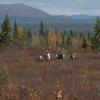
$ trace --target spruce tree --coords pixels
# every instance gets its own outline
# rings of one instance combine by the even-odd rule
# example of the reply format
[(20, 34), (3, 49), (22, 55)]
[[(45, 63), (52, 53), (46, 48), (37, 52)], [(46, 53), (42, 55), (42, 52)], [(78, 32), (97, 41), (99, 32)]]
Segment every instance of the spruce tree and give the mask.
[(89, 41), (91, 37), (90, 35), (90, 32), (88, 32), (87, 37)]
[(32, 35), (31, 28), (28, 28), (27, 35), (29, 41), (33, 40), (32, 39)]
[(10, 44), (11, 44), (13, 39), (12, 38), (12, 30), (10, 22), (8, 15), (6, 15), (4, 20), (1, 26), (1, 36), (2, 42), (8, 46), (10, 46)]
[(39, 32), (40, 44), (43, 46), (48, 46), (48, 35), (49, 33), (47, 29), (45, 29), (43, 21), (41, 20)]
[(42, 20), (41, 20), (39, 32), (39, 36), (42, 37), (45, 35), (45, 30), (44, 25)]
[(100, 33), (100, 19), (98, 17), (96, 20), (95, 32), (97, 33), (94, 35), (99, 35)]
[(66, 38), (67, 35), (67, 31), (65, 29), (63, 33)]
[(14, 31), (13, 35), (14, 39), (17, 39), (18, 37), (18, 27), (16, 21), (14, 24)]
[(65, 43), (65, 34), (63, 33), (61, 34), (62, 38), (62, 46), (64, 49), (66, 44)]
[(73, 39), (74, 32), (73, 34), (73, 30), (70, 30), (70, 35)]
[(92, 43), (91, 47), (94, 49), (100, 49), (100, 19), (97, 18), (96, 23), (95, 29), (95, 33), (92, 38), (91, 41), (91, 45)]
[(89, 45), (88, 46), (88, 42), (86, 38), (84, 38), (82, 43), (82, 47), (83, 49), (87, 49)]
[(41, 20), (39, 32), (39, 35), (40, 45), (43, 46), (45, 45), (45, 39), (44, 41), (45, 35), (45, 30), (44, 25), (42, 20)]

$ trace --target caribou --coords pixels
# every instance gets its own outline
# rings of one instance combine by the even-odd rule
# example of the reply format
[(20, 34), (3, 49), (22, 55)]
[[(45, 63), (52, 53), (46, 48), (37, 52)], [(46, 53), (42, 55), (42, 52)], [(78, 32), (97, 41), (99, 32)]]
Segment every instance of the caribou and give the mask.
[(56, 59), (64, 59), (65, 58), (65, 54), (64, 53), (62, 54), (58, 54), (56, 55)]
[(70, 57), (71, 59), (75, 59), (76, 55), (76, 53), (72, 53)]
[(47, 50), (46, 54), (42, 55), (39, 56), (40, 61), (42, 61), (46, 59), (47, 60), (51, 60), (51, 55), (49, 51)]

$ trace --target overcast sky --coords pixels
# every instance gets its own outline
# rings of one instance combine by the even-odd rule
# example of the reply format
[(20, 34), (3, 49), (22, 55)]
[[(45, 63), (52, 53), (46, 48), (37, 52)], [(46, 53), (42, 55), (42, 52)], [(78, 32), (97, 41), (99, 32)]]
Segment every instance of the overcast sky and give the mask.
[(41, 9), (51, 14), (56, 15), (76, 15), (81, 14), (92, 15), (96, 15), (96, 16), (100, 15), (100, 0), (0, 0), (0, 4), (20, 3), (26, 4), (31, 6), (34, 7)]

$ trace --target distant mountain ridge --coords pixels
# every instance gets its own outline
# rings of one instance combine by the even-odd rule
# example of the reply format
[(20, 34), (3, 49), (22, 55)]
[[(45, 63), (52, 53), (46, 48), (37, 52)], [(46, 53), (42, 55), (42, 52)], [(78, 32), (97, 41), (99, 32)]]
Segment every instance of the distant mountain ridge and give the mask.
[(34, 17), (32, 16), (36, 17), (40, 17), (49, 16), (49, 14), (39, 9), (32, 7), (22, 4), (0, 4), (0, 16), (5, 16), (3, 15), (7, 14), (12, 17), (26, 17), (24, 16), (30, 17)]
[(30, 17), (50, 17), (50, 16), (58, 18), (68, 18), (69, 17), (75, 19), (90, 19), (98, 17), (97, 16), (83, 15), (82, 14), (80, 15), (66, 16), (68, 15), (57, 15), (55, 16), (51, 15), (44, 11), (43, 10), (28, 6), (24, 4), (21, 4), (18, 3), (14, 4), (0, 4), (0, 16), (5, 16), (3, 15), (7, 14), (12, 17), (27, 17), (25, 16)]
[(19, 24), (27, 27), (28, 24), (32, 29), (34, 31), (38, 31), (41, 19), (44, 21), (46, 28), (54, 29), (58, 29), (59, 31), (68, 30), (80, 31), (85, 32), (93, 30), (95, 23), (96, 17), (98, 16), (82, 15), (74, 15), (70, 16), (64, 15), (51, 15), (44, 11), (43, 10), (28, 6), (24, 4), (20, 4), (16, 3), (18, 4), (0, 4), (0, 24), (3, 20), (5, 15), (7, 14), (9, 15), (12, 22), (16, 21)]
[(100, 16), (94, 16), (81, 14), (79, 15), (75, 15), (71, 16), (71, 18), (76, 19), (94, 19), (98, 17), (100, 17)]

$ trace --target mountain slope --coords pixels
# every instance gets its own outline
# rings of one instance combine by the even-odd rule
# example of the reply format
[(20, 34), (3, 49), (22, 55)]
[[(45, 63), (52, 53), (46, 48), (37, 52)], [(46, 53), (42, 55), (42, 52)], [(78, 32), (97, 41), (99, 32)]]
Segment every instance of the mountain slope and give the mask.
[(16, 21), (19, 24), (27, 27), (28, 24), (33, 30), (34, 31), (38, 31), (41, 19), (42, 19), (45, 24), (46, 28), (55, 29), (59, 30), (60, 31), (66, 30), (65, 29), (69, 31), (70, 30), (85, 32), (93, 30), (94, 28), (96, 16), (82, 15), (76, 15), (70, 16), (62, 15), (58, 15), (54, 16), (47, 13), (39, 9), (32, 7), (22, 4), (0, 4), (0, 24), (4, 19), (5, 14), (8, 14), (9, 15), (12, 22)]
[(0, 4), (0, 16), (5, 16), (3, 15), (7, 14), (12, 17), (26, 17), (24, 16), (30, 17), (34, 17), (32, 16), (36, 17), (40, 17), (49, 16), (49, 14), (39, 9), (37, 9), (33, 7), (28, 6), (23, 4)]
[(21, 4), (15, 3), (17, 4), (0, 4), (0, 17), (5, 16), (5, 14), (7, 14), (12, 17), (31, 17), (29, 18), (36, 17), (44, 17), (49, 18), (47, 17), (62, 19), (68, 19), (69, 18), (77, 20), (77, 19), (81, 20), (79, 19), (95, 19), (96, 17), (96, 16), (82, 15), (75, 15), (71, 16), (61, 15), (53, 16), (52, 14), (52, 16), (49, 14), (40, 9), (39, 9), (32, 7), (22, 4)]

